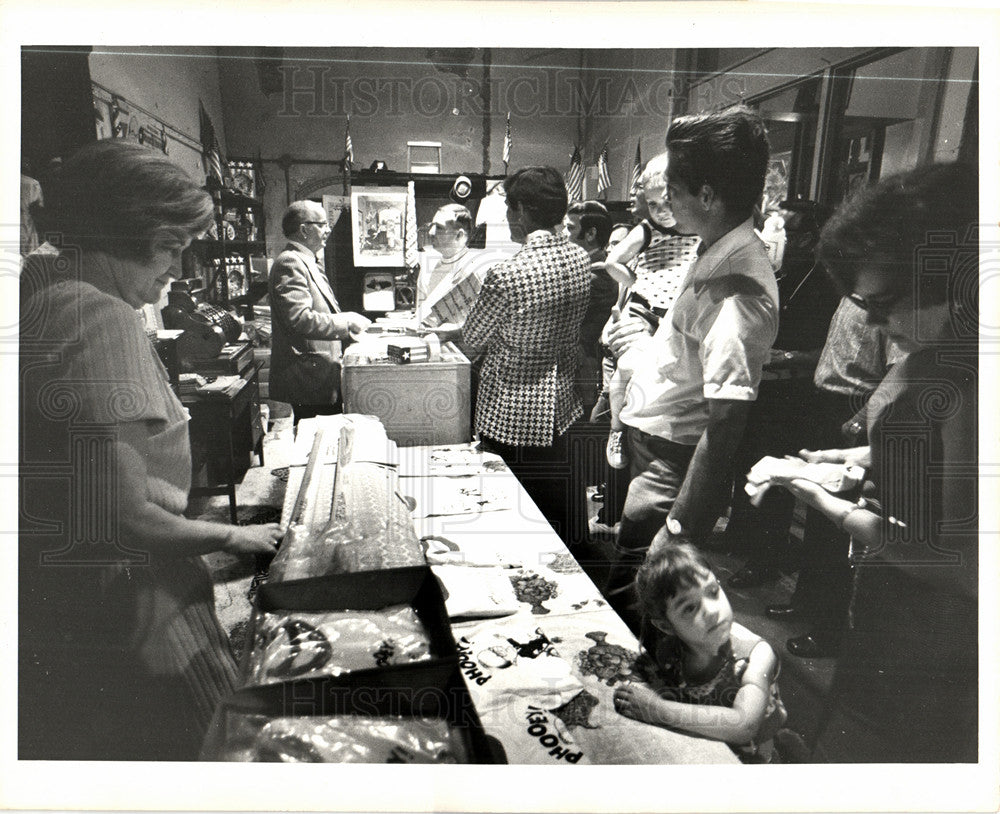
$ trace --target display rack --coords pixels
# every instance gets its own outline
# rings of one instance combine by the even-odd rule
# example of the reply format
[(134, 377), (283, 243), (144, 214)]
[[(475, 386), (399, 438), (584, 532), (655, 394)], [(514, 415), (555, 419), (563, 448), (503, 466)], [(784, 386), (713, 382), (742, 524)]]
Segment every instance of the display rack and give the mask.
[(260, 267), (264, 267), (266, 255), (265, 221), (259, 165), (253, 160), (234, 159), (226, 162), (225, 180), (221, 187), (217, 182), (207, 187), (215, 202), (215, 223), (207, 238), (194, 241), (190, 249), (190, 260), (185, 269), (185, 276), (199, 276), (204, 279), (206, 295), (211, 301), (229, 305), (252, 307), (253, 302), (263, 294), (266, 279), (255, 279), (254, 260), (258, 258)]

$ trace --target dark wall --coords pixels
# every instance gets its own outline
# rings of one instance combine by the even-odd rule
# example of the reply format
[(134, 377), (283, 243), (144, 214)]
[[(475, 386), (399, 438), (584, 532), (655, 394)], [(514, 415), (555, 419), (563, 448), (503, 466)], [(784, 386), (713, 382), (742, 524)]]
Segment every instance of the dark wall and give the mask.
[(22, 48), (22, 114), (21, 135), (22, 155), (31, 162), (33, 173), (44, 181), (45, 168), (50, 159), (63, 155), (84, 144), (96, 140), (91, 83), (88, 59), (91, 47), (66, 47), (31, 46)]

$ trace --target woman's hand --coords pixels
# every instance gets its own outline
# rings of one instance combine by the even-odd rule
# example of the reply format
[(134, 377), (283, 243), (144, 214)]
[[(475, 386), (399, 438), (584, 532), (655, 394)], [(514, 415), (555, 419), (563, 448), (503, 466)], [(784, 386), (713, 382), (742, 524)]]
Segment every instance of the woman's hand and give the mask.
[(639, 317), (626, 317), (609, 326), (607, 333), (607, 339), (606, 343), (617, 360), (631, 347), (637, 342), (652, 335), (652, 329), (647, 321)]
[(824, 487), (814, 481), (802, 478), (789, 478), (777, 476), (771, 479), (771, 485), (784, 487), (798, 499), (810, 506), (824, 512), (826, 499), (832, 496)]
[(267, 523), (269, 524), (230, 527), (222, 550), (235, 554), (251, 554), (274, 555), (277, 545), (284, 533), (279, 523)]
[(805, 449), (799, 451), (799, 456), (810, 463), (831, 463), (844, 464), (848, 466), (860, 466), (866, 468), (871, 465), (871, 456), (870, 445), (851, 448), (813, 451)]

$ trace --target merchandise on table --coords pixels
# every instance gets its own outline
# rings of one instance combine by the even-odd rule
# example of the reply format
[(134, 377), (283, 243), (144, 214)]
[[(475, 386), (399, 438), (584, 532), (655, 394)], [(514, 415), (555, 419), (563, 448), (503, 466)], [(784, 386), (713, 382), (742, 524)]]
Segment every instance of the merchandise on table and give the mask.
[(227, 761), (254, 762), (371, 763), (468, 763), (468, 755), (462, 740), (447, 721), (442, 719), (399, 717), (368, 717), (348, 715), (333, 717), (304, 716), (271, 718), (254, 714), (230, 714), (226, 724), (226, 737), (220, 758)]
[(429, 635), (412, 607), (396, 606), (377, 611), (368, 610), (313, 613), (299, 612), (266, 612), (259, 616), (250, 656), (247, 685), (258, 685), (315, 676), (337, 676), (343, 673), (428, 660), (431, 656)]

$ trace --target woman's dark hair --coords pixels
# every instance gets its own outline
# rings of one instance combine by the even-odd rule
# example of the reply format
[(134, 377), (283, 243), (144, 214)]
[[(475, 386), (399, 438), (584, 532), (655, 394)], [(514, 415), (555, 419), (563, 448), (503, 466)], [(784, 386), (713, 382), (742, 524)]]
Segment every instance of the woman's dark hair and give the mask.
[(213, 223), (213, 199), (180, 167), (162, 153), (140, 145), (116, 139), (105, 139), (82, 147), (64, 161), (45, 198), (45, 230), (61, 233), (63, 247), (76, 246), (85, 251), (102, 251), (121, 259), (148, 260), (156, 241), (183, 243), (203, 233)]
[(973, 303), (969, 296), (978, 290), (978, 173), (975, 167), (958, 163), (937, 163), (891, 176), (861, 190), (838, 208), (823, 227), (816, 250), (817, 256), (843, 295), (853, 291), (859, 271), (863, 268), (883, 276), (890, 283), (887, 292), (903, 294), (919, 289), (921, 305), (940, 304), (951, 295), (962, 296), (965, 304), (977, 312), (978, 298)]
[(595, 240), (597, 245), (602, 248), (606, 246), (612, 230), (610, 216), (606, 207), (598, 201), (585, 201), (572, 203), (569, 207), (567, 214), (579, 216), (581, 229), (584, 233), (592, 227), (596, 230)]
[(665, 543), (652, 549), (636, 575), (637, 593), (643, 617), (647, 619), (663, 618), (667, 602), (683, 590), (697, 587), (706, 574), (712, 574), (711, 567), (701, 552), (690, 543)]
[(534, 223), (540, 228), (551, 228), (562, 222), (566, 214), (568, 197), (563, 177), (555, 168), (544, 166), (534, 166), (520, 169), (503, 181), (508, 205), (514, 206), (521, 204), (528, 213)]
[(748, 216), (762, 194), (769, 161), (769, 146), (765, 126), (759, 114), (747, 107), (740, 105), (719, 112), (681, 117), (673, 121), (666, 136), (666, 143), (669, 153), (669, 174), (671, 178), (681, 180), (692, 194), (697, 193), (703, 185), (708, 185), (731, 212)]

